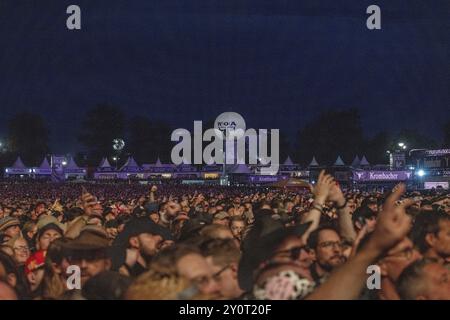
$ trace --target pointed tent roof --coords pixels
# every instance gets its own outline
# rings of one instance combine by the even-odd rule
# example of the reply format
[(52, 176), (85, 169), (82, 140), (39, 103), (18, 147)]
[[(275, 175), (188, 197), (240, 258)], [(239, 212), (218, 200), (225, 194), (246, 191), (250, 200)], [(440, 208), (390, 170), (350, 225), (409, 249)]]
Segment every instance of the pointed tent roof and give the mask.
[(251, 172), (247, 165), (243, 164), (238, 164), (232, 171), (232, 173), (237, 174), (250, 174)]
[(283, 164), (283, 165), (288, 166), (293, 166), (294, 164), (291, 159), (290, 156), (288, 156), (284, 163)]
[(26, 167), (19, 156), (14, 163), (12, 167), (12, 168), (17, 169), (25, 169)]
[(44, 159), (39, 168), (40, 169), (51, 169), (50, 165), (46, 157), (44, 157)]
[(312, 160), (309, 165), (310, 166), (319, 166), (319, 165), (316, 159), (315, 160), (315, 156), (313, 156)]
[(162, 164), (159, 157), (158, 157), (156, 162), (155, 165), (157, 167), (161, 167), (162, 165)]
[(112, 167), (109, 162), (107, 158), (105, 158), (101, 161), (101, 165), (100, 163), (99, 168), (112, 168)]
[(344, 166), (345, 164), (340, 156), (339, 155), (334, 164), (334, 166)]
[(71, 157), (68, 163), (68, 164), (65, 169), (68, 170), (76, 170), (80, 169), (74, 160), (74, 159), (75, 158)]
[(120, 170), (123, 171), (126, 169), (130, 170), (131, 169), (138, 170), (140, 168), (132, 156), (130, 156), (127, 160), (127, 161), (124, 165)]
[(363, 156), (360, 162), (361, 167), (362, 166), (367, 166), (371, 164), (367, 161), (367, 160), (365, 156)]
[(358, 167), (360, 164), (360, 160), (358, 156), (359, 155), (356, 155), (351, 165), (353, 167)]

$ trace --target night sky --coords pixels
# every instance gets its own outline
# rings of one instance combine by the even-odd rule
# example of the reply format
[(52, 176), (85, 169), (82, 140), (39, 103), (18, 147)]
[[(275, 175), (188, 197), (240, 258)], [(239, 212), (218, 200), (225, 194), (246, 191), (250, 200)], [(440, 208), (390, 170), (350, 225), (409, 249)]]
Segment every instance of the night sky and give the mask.
[[(382, 130), (405, 127), (414, 128), (439, 140), (443, 121), (449, 119), (450, 93), (450, 0), (391, 0), (387, 1), (343, 0), (273, 0), (247, 1), (243, 0), (203, 1), (186, 0), (68, 1), (0, 0), (0, 137), (6, 135), (5, 125), (8, 119), (18, 111), (38, 111), (48, 120), (52, 134), (51, 146), (54, 152), (72, 152), (77, 150), (76, 133), (86, 111), (100, 102), (121, 106), (130, 115), (146, 115), (153, 119), (166, 121), (177, 127), (192, 128), (194, 120), (214, 119), (221, 112), (231, 110), (241, 113), (247, 121), (247, 127), (272, 129), (279, 128), (287, 135), (293, 135), (296, 130), (324, 109), (360, 108), (365, 131), (370, 135)], [(80, 5), (82, 12), (82, 31), (69, 31), (66, 27), (66, 7), (71, 4)], [(380, 5), (382, 12), (382, 30), (369, 31), (366, 27), (366, 8), (372, 4)]]

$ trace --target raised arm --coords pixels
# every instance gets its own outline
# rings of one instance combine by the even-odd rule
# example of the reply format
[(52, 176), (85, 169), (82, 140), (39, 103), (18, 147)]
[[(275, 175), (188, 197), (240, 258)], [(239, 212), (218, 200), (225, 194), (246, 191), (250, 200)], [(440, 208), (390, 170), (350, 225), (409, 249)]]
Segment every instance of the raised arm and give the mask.
[(317, 229), (319, 226), (321, 216), (323, 211), (323, 207), (328, 196), (331, 188), (334, 183), (334, 179), (331, 175), (327, 174), (322, 170), (319, 175), (317, 182), (315, 186), (311, 188), (314, 195), (314, 201), (311, 208), (309, 212), (306, 213), (302, 221), (302, 223), (312, 222), (309, 228), (302, 237), (302, 240), (306, 243), (310, 233)]
[(314, 300), (344, 300), (357, 299), (366, 283), (367, 276), (366, 271), (368, 266), (374, 263), (388, 250), (394, 246), (406, 236), (411, 227), (411, 218), (405, 213), (405, 208), (414, 203), (411, 199), (403, 201), (399, 204), (395, 204), (406, 190), (403, 184), (395, 188), (393, 192), (386, 201), (382, 212), (380, 213), (377, 225), (371, 237), (365, 247), (341, 267), (331, 274), (328, 280), (317, 288), (307, 299)]
[(328, 199), (334, 203), (337, 209), (339, 226), (340, 232), (341, 237), (351, 241), (355, 240), (357, 235), (353, 226), (352, 220), (351, 218), (350, 209), (347, 205), (347, 201), (344, 196), (341, 189), (336, 182), (331, 188)]

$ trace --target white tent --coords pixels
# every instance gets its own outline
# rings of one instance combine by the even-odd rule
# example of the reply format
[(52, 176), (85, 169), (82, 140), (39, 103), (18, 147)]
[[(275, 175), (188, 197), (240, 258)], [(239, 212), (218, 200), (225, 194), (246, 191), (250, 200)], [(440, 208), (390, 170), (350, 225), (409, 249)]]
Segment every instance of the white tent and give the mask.
[(111, 165), (106, 157), (104, 158), (103, 158), (99, 166), (98, 166), (96, 171), (99, 172), (110, 172), (115, 171), (115, 168), (112, 166)]
[(32, 173), (32, 169), (26, 167), (19, 156), (11, 167), (5, 168), (5, 174), (6, 176), (17, 175), (28, 175)]
[(106, 169), (108, 168), (112, 168), (112, 167), (109, 162), (107, 158), (105, 157), (102, 161), (99, 167), (100, 168)]
[(334, 164), (334, 166), (345, 166), (345, 164), (340, 156), (339, 155)]
[(41, 164), (38, 168), (33, 168), (32, 170), (34, 174), (39, 175), (50, 175), (52, 174), (52, 170), (48, 161), (46, 157), (45, 157)]
[(44, 159), (39, 168), (40, 169), (51, 169), (50, 165), (47, 159), (48, 158), (44, 158)]
[(231, 173), (234, 174), (250, 174), (252, 173), (250, 169), (249, 169), (247, 165), (243, 164), (238, 164), (232, 169)]
[(309, 165), (310, 167), (315, 166), (319, 166), (319, 165), (314, 155), (313, 158)]
[(130, 156), (127, 160), (127, 161), (124, 165), (120, 170), (120, 171), (125, 172), (138, 172), (140, 171), (140, 167), (139, 166), (132, 156)]
[(294, 164), (289, 155), (283, 164), (285, 166), (294, 166)]
[(117, 172), (116, 172), (114, 167), (111, 166), (107, 158), (103, 158), (99, 166), (94, 174), (94, 178), (97, 179), (101, 180), (112, 179), (116, 179), (117, 177)]
[(73, 157), (71, 157), (68, 163), (64, 168), (64, 174), (66, 179), (71, 177), (80, 178), (84, 178), (86, 175), (86, 169), (82, 168), (79, 167), (76, 163)]
[(360, 160), (358, 156), (359, 155), (356, 155), (351, 165), (353, 167), (358, 167), (360, 164)]
[(26, 169), (26, 167), (19, 156), (14, 163), (12, 167), (14, 169)]
[(360, 162), (360, 166), (369, 166), (370, 164), (367, 160), (365, 156), (363, 156)]

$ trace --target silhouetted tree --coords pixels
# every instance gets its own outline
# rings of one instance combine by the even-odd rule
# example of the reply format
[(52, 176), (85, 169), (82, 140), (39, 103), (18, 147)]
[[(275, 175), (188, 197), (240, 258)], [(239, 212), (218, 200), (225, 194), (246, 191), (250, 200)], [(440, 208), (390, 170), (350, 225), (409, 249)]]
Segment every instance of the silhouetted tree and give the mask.
[(339, 154), (346, 163), (350, 162), (353, 158), (355, 154), (361, 154), (364, 144), (363, 132), (360, 119), (359, 111), (355, 108), (342, 111), (327, 111), (322, 113), (303, 128), (299, 130), (295, 155), (300, 164), (308, 164), (314, 155), (319, 163), (329, 165), (333, 163)]
[(365, 155), (368, 161), (372, 164), (388, 164), (389, 160), (389, 156), (386, 152), (389, 148), (392, 137), (389, 136), (387, 132), (383, 131), (368, 139), (363, 149), (363, 152), (359, 156)]
[(86, 147), (88, 158), (88, 164), (97, 166), (102, 157), (109, 156), (114, 152), (112, 145), (115, 138), (120, 138), (125, 140), (125, 125), (126, 121), (124, 113), (117, 107), (106, 105), (98, 105), (89, 111), (86, 115), (85, 119), (82, 123), (81, 129), (78, 136), (79, 141)]
[(166, 123), (154, 122), (146, 117), (139, 116), (129, 120), (129, 146), (128, 150), (135, 158), (139, 163), (154, 163), (158, 157), (164, 162), (169, 162), (171, 150), (174, 143), (171, 142), (171, 129)]
[(438, 143), (433, 139), (418, 132), (413, 129), (401, 129), (398, 133), (394, 134), (394, 137), (391, 142), (395, 146), (399, 142), (403, 142), (407, 145), (407, 149), (429, 149), (438, 147)]
[(47, 124), (41, 116), (37, 114), (27, 112), (23, 112), (15, 115), (8, 123), (8, 144), (7, 149), (11, 156), (15, 157), (20, 155), (27, 166), (35, 166), (39, 165), (43, 158), (49, 151), (49, 130)]

